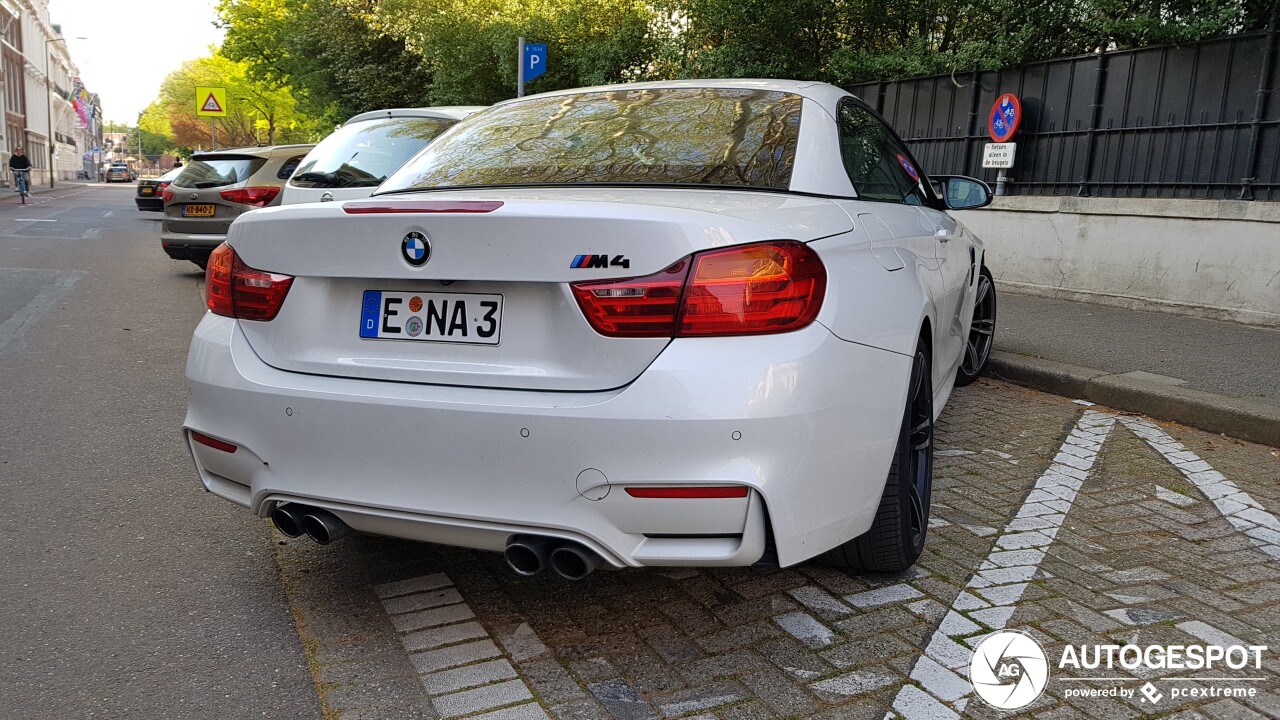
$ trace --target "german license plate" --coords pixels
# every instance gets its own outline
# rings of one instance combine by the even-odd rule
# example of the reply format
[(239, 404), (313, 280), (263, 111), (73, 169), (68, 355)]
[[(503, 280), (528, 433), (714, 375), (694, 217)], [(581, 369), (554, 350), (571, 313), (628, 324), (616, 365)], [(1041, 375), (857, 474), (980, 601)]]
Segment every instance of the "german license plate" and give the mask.
[(150, 186), (143, 186), (140, 191), (140, 195), (154, 195), (154, 188)]
[(183, 206), (182, 217), (213, 217), (215, 214), (215, 206), (212, 204), (188, 204)]
[(484, 344), (495, 345), (499, 343), (503, 296), (495, 294), (423, 293), (366, 290), (363, 294), (360, 338)]

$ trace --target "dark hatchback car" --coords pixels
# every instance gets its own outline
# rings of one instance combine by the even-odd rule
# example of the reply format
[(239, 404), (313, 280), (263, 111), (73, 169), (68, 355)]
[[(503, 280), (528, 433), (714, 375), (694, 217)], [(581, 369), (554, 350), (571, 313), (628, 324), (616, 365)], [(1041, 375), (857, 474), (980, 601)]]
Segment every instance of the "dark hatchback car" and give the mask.
[(163, 200), (162, 193), (181, 172), (183, 168), (177, 167), (157, 178), (148, 178), (139, 180), (135, 200), (138, 210), (163, 212)]
[(206, 267), (210, 253), (225, 240), (228, 228), (235, 218), (254, 209), (279, 205), (282, 187), (314, 145), (289, 145), (283, 146), (230, 149), (193, 155), (191, 161), (163, 192), (164, 210), (161, 239), (164, 251), (173, 259), (189, 260), (202, 268)]

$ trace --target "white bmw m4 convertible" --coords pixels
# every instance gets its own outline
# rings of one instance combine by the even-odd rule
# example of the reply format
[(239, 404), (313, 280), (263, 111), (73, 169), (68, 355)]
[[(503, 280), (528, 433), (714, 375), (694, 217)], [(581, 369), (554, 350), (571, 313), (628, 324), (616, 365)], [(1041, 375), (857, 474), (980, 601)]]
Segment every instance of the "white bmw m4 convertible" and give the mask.
[(976, 379), (990, 352), (997, 308), (981, 242), (947, 213), (990, 203), (987, 186), (962, 176), (926, 177), (896, 134), (860, 100), (829, 84), (768, 80), (699, 80), (575, 89), (516, 99), (476, 114), (443, 134), (367, 199), (264, 209), (239, 217), (207, 265), (207, 314), (194, 332), (187, 368), (190, 401), (183, 428), (205, 489), (274, 522), (282, 533), (327, 543), (354, 531), (502, 552), (515, 572), (582, 578), (598, 566), (784, 566), (815, 558), (852, 570), (902, 571), (919, 557), (928, 531), (935, 421), (953, 388)]

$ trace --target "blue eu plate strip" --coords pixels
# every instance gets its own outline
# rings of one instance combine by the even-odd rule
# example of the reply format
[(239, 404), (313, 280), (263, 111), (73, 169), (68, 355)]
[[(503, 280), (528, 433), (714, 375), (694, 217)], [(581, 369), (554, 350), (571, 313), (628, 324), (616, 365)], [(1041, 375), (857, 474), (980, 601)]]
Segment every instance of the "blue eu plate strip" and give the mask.
[(377, 338), (379, 317), (382, 301), (382, 293), (378, 291), (364, 291), (363, 298), (362, 315), (360, 333), (360, 338)]

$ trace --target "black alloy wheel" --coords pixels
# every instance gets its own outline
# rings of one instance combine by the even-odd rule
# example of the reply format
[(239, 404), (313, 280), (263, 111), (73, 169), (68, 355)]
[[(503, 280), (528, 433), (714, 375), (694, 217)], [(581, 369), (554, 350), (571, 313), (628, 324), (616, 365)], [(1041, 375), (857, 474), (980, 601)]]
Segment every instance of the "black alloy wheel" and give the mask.
[(955, 382), (956, 386), (965, 386), (971, 383), (981, 375), (990, 357), (993, 345), (996, 327), (997, 303), (995, 287), (989, 270), (984, 266), (978, 275), (975, 293), (975, 301), (971, 327)]
[(879, 507), (870, 529), (865, 533), (823, 554), (824, 561), (846, 570), (895, 573), (907, 570), (920, 556), (926, 541), (931, 502), (934, 436), (932, 366), (927, 345), (921, 340), (918, 344), (911, 371), (908, 395), (897, 444)]

